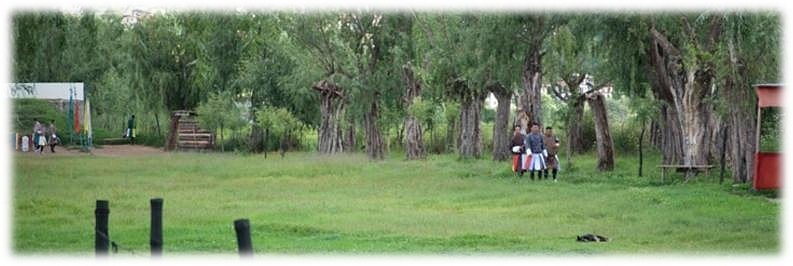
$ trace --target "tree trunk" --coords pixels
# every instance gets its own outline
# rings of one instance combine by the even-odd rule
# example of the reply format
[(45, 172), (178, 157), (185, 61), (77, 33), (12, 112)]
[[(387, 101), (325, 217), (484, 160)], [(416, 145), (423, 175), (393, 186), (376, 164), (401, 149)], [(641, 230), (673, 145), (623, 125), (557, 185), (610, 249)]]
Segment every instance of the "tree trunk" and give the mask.
[(604, 96), (600, 93), (596, 92), (588, 96), (588, 103), (592, 111), (595, 127), (598, 158), (598, 165), (597, 167), (599, 171), (611, 171), (614, 167), (614, 158), (613, 141), (610, 132)]
[[(683, 56), (678, 48), (667, 39), (665, 35), (659, 32), (654, 27), (650, 29), (652, 39), (649, 51), (650, 56), (649, 60), (652, 67), (653, 87), (654, 94), (667, 104), (662, 110), (664, 133), (664, 163), (669, 163), (689, 165), (699, 165), (708, 164), (709, 160), (710, 120), (712, 110), (706, 100), (711, 94), (714, 73), (713, 66), (705, 62), (692, 66), (685, 66)], [(687, 177), (691, 177), (692, 171), (688, 171)], [(682, 149), (682, 154), (677, 152)]]
[(160, 137), (162, 136), (161, 131), (161, 129), (159, 117), (159, 112), (155, 111), (154, 114), (156, 125), (157, 132), (157, 136)]
[(542, 82), (542, 56), (541, 52), (544, 35), (541, 31), (543, 30), (543, 22), (541, 18), (535, 27), (534, 32), (529, 43), (528, 49), (524, 57), (522, 73), (522, 78), (523, 92), (519, 95), (518, 110), (521, 127), (521, 132), (528, 133), (528, 125), (532, 123), (542, 124), (541, 94)]
[(223, 133), (224, 129), (222, 124), (221, 123), (220, 130), (220, 136), (221, 148), (221, 152), (225, 152), (224, 145), (224, 135)]
[(584, 147), (585, 145), (583, 137), (583, 122), (584, 106), (586, 98), (583, 96), (576, 96), (570, 98), (568, 101), (568, 108), (567, 135), (568, 137), (567, 144), (571, 153), (578, 154), (583, 154), (585, 151)]
[(511, 158), (510, 146), (511, 140), (510, 128), (508, 124), (509, 123), (510, 107), (512, 95), (512, 91), (504, 87), (500, 83), (489, 87), (489, 89), (495, 96), (498, 102), (495, 124), (493, 128), (493, 160), (503, 161)]
[(658, 138), (660, 146), (658, 146), (662, 153), (662, 159), (665, 164), (671, 164), (682, 163), (683, 147), (682, 138), (682, 132), (678, 118), (675, 109), (664, 104), (660, 107), (661, 111), (660, 120), (658, 124), (659, 130)]
[[(264, 128), (263, 131), (263, 142), (269, 138), (269, 130), (268, 128)], [(261, 146), (263, 146), (262, 150), (264, 155), (265, 160), (267, 157), (267, 151), (266, 144)]]
[(167, 151), (171, 151), (175, 149), (176, 148), (178, 133), (178, 126), (180, 118), (180, 116), (178, 116), (172, 113), (171, 118), (169, 133), (167, 137), (165, 150)]
[(384, 160), (384, 146), (382, 137), (377, 123), (379, 116), (379, 105), (377, 100), (378, 96), (377, 95), (372, 102), (368, 111), (364, 115), (364, 126), (366, 141), (366, 152), (369, 159), (376, 160)]
[(638, 151), (639, 161), (638, 172), (638, 176), (641, 177), (643, 176), (643, 145), (644, 137), (646, 129), (646, 122), (642, 120), (642, 125), (638, 142)]
[(460, 144), (460, 138), (458, 133), (459, 131), (459, 118), (455, 118), (455, 119), (447, 124), (446, 141), (444, 148), (444, 152), (453, 151), (458, 151)]
[(749, 82), (740, 79), (746, 76), (746, 70), (745, 65), (742, 60), (735, 51), (731, 40), (728, 44), (730, 58), (729, 63), (735, 74), (731, 75), (725, 80), (724, 89), (724, 95), (727, 99), (729, 110), (727, 118), (728, 130), (724, 133), (728, 134), (728, 154), (731, 167), (731, 172), (734, 183), (741, 183), (749, 181), (753, 179), (755, 163), (754, 158), (758, 143), (756, 143), (757, 138), (756, 125), (756, 96)]
[(339, 153), (343, 151), (342, 141), (341, 120), (344, 116), (344, 99), (341, 88), (323, 79), (312, 87), (320, 93), (321, 103), (320, 109), (321, 113), (321, 120), (318, 139), (318, 148), (320, 153), (325, 154), (332, 154)]
[[(417, 119), (408, 113), (404, 121), (404, 127), (406, 137), (405, 144), (406, 158), (409, 160), (421, 159), (425, 157), (425, 151), (422, 136), (422, 130), (421, 125)], [(403, 72), (406, 85), (406, 90), (405, 95), (403, 98), (405, 110), (409, 110), (415, 98), (421, 94), (422, 87), (414, 75), (411, 64), (409, 62), (403, 66)]]
[(263, 146), (263, 129), (258, 125), (256, 114), (256, 110), (260, 110), (264, 98), (260, 90), (254, 89), (250, 91), (250, 95), (249, 100), (251, 105), (249, 115), (249, 120), (253, 121), (247, 143), (251, 152), (255, 153), (259, 153), (263, 151), (264, 147)]
[(657, 149), (661, 149), (662, 147), (662, 132), (659, 124), (656, 119), (651, 120), (650, 129), (650, 143)]
[(468, 93), (470, 94), (462, 96), (460, 109), (461, 113), (459, 121), (460, 125), (460, 135), (459, 155), (463, 158), (479, 158), (481, 155), (482, 144), (481, 143), (481, 131), (480, 127), (481, 115), (481, 111), (484, 100), (484, 93)]
[(350, 153), (357, 151), (356, 132), (355, 122), (350, 119), (346, 127), (346, 130), (343, 130), (343, 137), (342, 146), (344, 151)]

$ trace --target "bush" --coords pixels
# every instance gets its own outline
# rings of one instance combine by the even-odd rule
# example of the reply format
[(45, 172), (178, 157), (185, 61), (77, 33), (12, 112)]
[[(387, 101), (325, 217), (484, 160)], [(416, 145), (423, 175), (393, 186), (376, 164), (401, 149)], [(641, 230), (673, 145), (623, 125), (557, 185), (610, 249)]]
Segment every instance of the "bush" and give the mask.
[(67, 114), (60, 111), (51, 103), (45, 100), (35, 99), (17, 99), (13, 100), (14, 104), (12, 117), (13, 125), (13, 130), (21, 134), (32, 134), (34, 123), (34, 119), (38, 119), (43, 125), (48, 126), (49, 122), (54, 119), (58, 131), (65, 132), (67, 127), (66, 118)]
[[(614, 147), (616, 151), (627, 152), (634, 152), (638, 150), (638, 142), (639, 136), (641, 132), (641, 125), (637, 122), (635, 120), (631, 120), (622, 125), (612, 125), (611, 129), (612, 137), (614, 143)], [(645, 142), (649, 139), (649, 132), (645, 132)]]

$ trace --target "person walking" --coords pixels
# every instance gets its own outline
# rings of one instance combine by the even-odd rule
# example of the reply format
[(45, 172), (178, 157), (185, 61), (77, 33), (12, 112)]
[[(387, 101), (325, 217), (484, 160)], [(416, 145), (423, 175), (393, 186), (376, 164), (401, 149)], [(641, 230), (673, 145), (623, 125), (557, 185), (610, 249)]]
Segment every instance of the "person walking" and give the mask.
[(46, 138), (44, 134), (44, 128), (42, 124), (37, 120), (39, 119), (34, 119), (34, 126), (33, 130), (35, 150), (39, 152), (39, 154), (42, 154), (43, 150), (46, 145)]
[(135, 115), (131, 115), (127, 123), (127, 137), (132, 145), (134, 143), (136, 135), (135, 128)]
[(54, 147), (58, 144), (59, 144), (59, 139), (57, 135), (57, 129), (55, 125), (55, 120), (51, 120), (50, 124), (49, 124), (47, 132), (47, 136), (49, 137), (49, 144), (52, 153), (55, 153)]

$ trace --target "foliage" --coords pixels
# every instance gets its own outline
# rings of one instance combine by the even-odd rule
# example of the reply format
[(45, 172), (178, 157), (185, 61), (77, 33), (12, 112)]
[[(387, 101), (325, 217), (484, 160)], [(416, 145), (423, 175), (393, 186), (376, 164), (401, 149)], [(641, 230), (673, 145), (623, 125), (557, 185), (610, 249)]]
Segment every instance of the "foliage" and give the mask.
[(65, 141), (67, 140), (62, 136), (68, 136), (69, 129), (67, 129), (66, 112), (59, 111), (55, 105), (45, 100), (33, 99), (13, 99), (13, 112), (11, 117), (13, 130), (21, 135), (33, 133), (34, 119), (38, 119), (39, 122), (47, 128), (51, 120), (55, 120), (55, 125), (62, 139)]
[(282, 138), (301, 128), (303, 125), (294, 115), (285, 108), (266, 106), (256, 111), (257, 123), (264, 129), (268, 130), (269, 134), (270, 134), (277, 139)]
[(196, 109), (198, 121), (201, 127), (214, 131), (218, 129), (229, 129), (233, 130), (244, 125), (240, 111), (233, 100), (229, 91), (223, 91), (225, 92), (211, 93), (206, 101), (200, 104)]
[[(196, 108), (214, 93), (227, 92), (245, 108), (241, 112), (251, 122), (256, 109), (266, 106), (285, 108), (309, 129), (319, 126), (319, 97), (311, 86), (324, 78), (344, 88), (347, 122), (360, 127), (362, 115), (374, 100), (380, 104), (378, 123), (387, 138), (396, 138), (405, 114), (417, 111), (425, 129), (445, 133), (449, 121), (453, 124), (459, 115), (459, 107), (450, 104), (464, 95), (484, 92), (487, 86), (498, 83), (512, 90), (520, 87), (523, 60), (533, 38), (542, 37), (543, 86), (554, 87), (560, 79), (582, 74), (589, 74), (595, 83), (611, 83), (613, 97), (650, 98), (647, 71), (648, 28), (653, 24), (681, 46), (686, 64), (714, 63), (716, 91), (708, 102), (724, 117), (733, 103), (725, 101), (721, 91), (728, 79), (751, 91), (751, 84), (780, 82), (781, 15), (775, 12), (762, 11), (662, 13), (647, 14), (636, 12), (610, 13), (471, 13), (338, 11), (309, 13), (245, 11), (213, 12), (200, 11), (178, 12), (167, 11), (145, 14), (135, 23), (127, 23), (123, 15), (115, 11), (95, 12), (86, 10), (79, 13), (23, 11), (13, 13), (11, 30), (13, 39), (12, 78), (14, 82), (84, 82), (94, 110), (94, 127), (115, 134), (121, 131), (125, 120), (130, 114), (139, 114), (141, 134), (167, 133), (167, 118), (173, 110)], [(410, 62), (423, 87), (418, 111), (405, 110), (402, 100), (404, 89), (402, 66)], [(714, 17), (723, 22), (722, 38), (712, 53), (698, 45), (704, 36), (692, 36), (686, 22), (696, 32), (702, 32)], [(543, 92), (543, 121), (565, 121), (563, 107), (547, 98), (555, 94)], [(623, 117), (648, 110), (639, 106), (630, 106)], [(740, 105), (753, 109), (754, 99), (748, 99)], [(736, 64), (731, 64), (730, 51), (737, 55)], [(623, 110), (609, 104), (609, 113)], [(658, 112), (650, 112), (644, 119), (654, 119)], [(456, 79), (466, 86), (449, 86)], [(483, 118), (490, 119), (486, 109)]]

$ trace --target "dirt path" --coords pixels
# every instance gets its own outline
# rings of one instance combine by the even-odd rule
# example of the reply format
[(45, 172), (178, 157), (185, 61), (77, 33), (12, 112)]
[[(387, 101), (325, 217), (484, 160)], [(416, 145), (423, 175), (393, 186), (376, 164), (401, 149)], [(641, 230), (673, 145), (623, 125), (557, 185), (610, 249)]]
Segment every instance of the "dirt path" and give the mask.
[(68, 149), (58, 146), (55, 149), (55, 153), (51, 153), (48, 146), (45, 150), (44, 153), (40, 155), (34, 152), (22, 152), (18, 151), (14, 154), (24, 156), (88, 156), (92, 154), (96, 156), (121, 157), (126, 156), (141, 156), (163, 154), (167, 153), (160, 148), (138, 145), (104, 145), (100, 148), (94, 148), (90, 153), (82, 152), (78, 149), (73, 149), (75, 148)]

